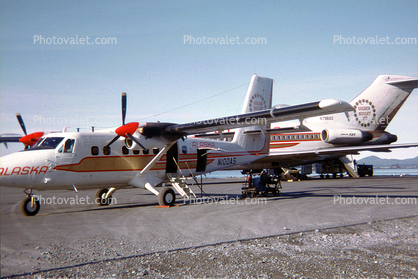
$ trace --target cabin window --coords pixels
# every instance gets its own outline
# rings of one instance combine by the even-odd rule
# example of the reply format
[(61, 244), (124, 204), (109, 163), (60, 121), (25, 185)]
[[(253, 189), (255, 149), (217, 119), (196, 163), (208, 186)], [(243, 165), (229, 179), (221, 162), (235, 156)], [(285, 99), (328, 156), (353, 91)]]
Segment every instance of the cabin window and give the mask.
[(144, 156), (145, 155), (149, 154), (149, 149), (144, 149), (143, 152)]
[(126, 146), (122, 146), (122, 154), (127, 155), (129, 154), (129, 150)]
[(133, 150), (133, 154), (136, 155), (140, 154), (140, 150), (138, 148), (137, 150)]
[(91, 149), (91, 155), (95, 155), (95, 156), (99, 154), (99, 148), (96, 146), (92, 146)]
[(155, 154), (155, 155), (159, 153), (159, 148), (153, 148), (153, 154)]
[(183, 154), (187, 154), (187, 146), (182, 146), (182, 152)]
[(103, 154), (106, 155), (110, 155), (111, 153), (111, 148), (108, 146), (104, 146), (103, 149)]
[(278, 140), (281, 140), (281, 136), (278, 136)]

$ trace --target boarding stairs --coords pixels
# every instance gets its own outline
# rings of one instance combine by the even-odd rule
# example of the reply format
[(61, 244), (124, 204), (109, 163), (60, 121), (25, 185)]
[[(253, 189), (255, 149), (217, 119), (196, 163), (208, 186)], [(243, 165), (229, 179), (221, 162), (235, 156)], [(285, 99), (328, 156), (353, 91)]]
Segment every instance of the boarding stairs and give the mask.
[(175, 175), (167, 173), (167, 177), (169, 178), (170, 182), (175, 190), (183, 197), (187, 200), (188, 200), (192, 197), (196, 198), (196, 196), (192, 190), (188, 186), (186, 182), (186, 177), (184, 176)]
[(359, 176), (356, 171), (353, 163), (350, 159), (345, 156), (340, 158), (339, 159), (339, 160), (347, 171), (347, 172), (351, 177), (355, 178), (359, 178)]

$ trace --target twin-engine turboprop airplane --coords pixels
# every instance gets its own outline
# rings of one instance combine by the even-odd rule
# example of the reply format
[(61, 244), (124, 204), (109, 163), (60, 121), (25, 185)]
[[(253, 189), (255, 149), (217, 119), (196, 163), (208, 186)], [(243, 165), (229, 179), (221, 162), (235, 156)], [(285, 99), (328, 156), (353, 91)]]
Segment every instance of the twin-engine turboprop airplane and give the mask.
[[(254, 75), (251, 80), (241, 114), (233, 116), (183, 124), (163, 123), (143, 123), (133, 122), (125, 124), (126, 108), (126, 94), (122, 93), (122, 127), (86, 133), (75, 132), (52, 133), (43, 136), (32, 148), (8, 155), (0, 158), (0, 186), (24, 188), (27, 196), (21, 203), (22, 213), (27, 216), (36, 215), (40, 208), (40, 203), (32, 193), (32, 190), (53, 190), (64, 189), (68, 190), (97, 189), (96, 200), (100, 205), (107, 205), (112, 201), (112, 196), (116, 190), (128, 186), (145, 188), (158, 196), (160, 205), (174, 205), (176, 197), (172, 187), (163, 187), (160, 192), (154, 187), (163, 182), (169, 182), (180, 195), (187, 198), (194, 194), (184, 181), (184, 176), (192, 176), (223, 169), (236, 165), (247, 164), (268, 155), (270, 138), (262, 133), (254, 134), (247, 132), (256, 129), (263, 131), (269, 128), (269, 124), (273, 121), (297, 119), (301, 121), (306, 117), (355, 110), (352, 106), (345, 102), (334, 100), (327, 100), (282, 108), (271, 108), (272, 92), (272, 80)], [(236, 128), (235, 136), (231, 142), (207, 139), (187, 138), (187, 135), (203, 132), (218, 131)]]
[(349, 154), (357, 154), (361, 151), (390, 152), (391, 149), (417, 147), (418, 143), (390, 144), (397, 141), (397, 136), (385, 131), (391, 121), (413, 91), (418, 85), (418, 78), (393, 75), (379, 75), (370, 86), (350, 102), (355, 110), (349, 112), (332, 114), (306, 118), (295, 127), (283, 122), (275, 122), (271, 124), (272, 128), (264, 132), (270, 134), (270, 154), (247, 165), (232, 166), (232, 169), (241, 169), (245, 170), (258, 169), (273, 169), (283, 167), (289, 167), (321, 162), (325, 165), (331, 165), (337, 162), (345, 167), (350, 176), (358, 177), (356, 173), (349, 164), (345, 156)]

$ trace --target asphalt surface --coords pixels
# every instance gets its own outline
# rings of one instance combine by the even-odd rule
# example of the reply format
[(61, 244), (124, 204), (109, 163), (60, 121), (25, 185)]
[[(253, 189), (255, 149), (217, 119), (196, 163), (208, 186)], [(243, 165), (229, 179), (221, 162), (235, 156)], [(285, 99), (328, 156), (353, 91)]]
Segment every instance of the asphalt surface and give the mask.
[[(203, 190), (214, 199), (206, 197), (185, 203), (178, 196), (177, 207), (157, 208), (157, 197), (143, 189), (123, 189), (115, 193), (116, 204), (105, 207), (97, 207), (93, 202), (95, 191), (64, 192), (60, 191), (37, 192), (42, 202), (40, 213), (33, 217), (24, 217), (20, 211), (20, 203), (24, 196), (21, 189), (1, 188), (0, 218), (1, 222), (1, 277), (20, 276), (32, 278), (30, 274), (48, 277), (88, 275), (94, 277), (146, 277), (177, 278), (181, 275), (190, 278), (209, 276), (218, 277), (226, 276), (235, 278), (252, 277), (257, 278), (304, 277), (321, 278), (320, 266), (283, 269), (280, 265), (269, 266), (264, 263), (278, 261), (281, 256), (270, 257), (287, 245), (299, 253), (298, 262), (319, 247), (316, 240), (331, 239), (321, 249), (330, 253), (317, 257), (316, 261), (333, 258), (334, 248), (339, 249), (349, 241), (353, 257), (348, 268), (359, 271), (353, 275), (374, 275), (389, 263), (376, 261), (372, 258), (382, 252), (373, 252), (373, 249), (385, 249), (385, 259), (400, 253), (405, 266), (385, 270), (384, 274), (417, 277), (418, 255), (417, 227), (418, 205), (418, 177), (374, 177), (361, 179), (319, 179), (297, 182), (283, 183), (282, 196), (241, 200), (241, 183), (235, 179), (214, 180), (206, 179)], [(276, 247), (276, 250), (264, 251), (265, 255), (257, 260), (233, 263), (230, 258), (255, 259), (254, 253), (261, 255), (264, 247)], [(330, 268), (327, 275), (335, 274), (344, 279), (347, 274), (343, 267), (337, 265)], [(235, 267), (240, 266), (240, 273), (227, 273)], [(200, 191), (196, 186), (192, 186), (193, 191), (200, 197)], [(305, 243), (311, 250), (304, 251), (300, 243)], [(368, 245), (374, 246), (366, 251), (358, 250)], [(362, 266), (361, 261), (363, 256), (363, 262), (372, 261), (370, 265)], [(339, 237), (330, 237), (337, 229)], [(290, 243), (289, 241), (298, 237), (303, 239)], [(260, 265), (266, 268), (254, 273)], [(242, 271), (253, 265), (246, 274)], [(214, 182), (225, 182), (221, 184), (207, 184)], [(286, 263), (292, 263), (288, 255)], [(379, 236), (380, 242), (375, 240), (375, 236)], [(343, 235), (351, 236), (348, 241)], [(391, 235), (396, 235), (396, 242)]]

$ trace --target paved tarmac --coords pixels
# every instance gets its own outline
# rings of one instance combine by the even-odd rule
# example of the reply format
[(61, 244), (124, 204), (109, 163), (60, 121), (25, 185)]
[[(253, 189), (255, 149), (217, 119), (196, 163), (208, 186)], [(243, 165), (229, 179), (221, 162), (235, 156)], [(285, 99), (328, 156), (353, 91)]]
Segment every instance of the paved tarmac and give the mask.
[[(241, 200), (241, 184), (237, 179), (205, 180), (204, 191), (216, 200), (198, 199), (191, 203), (185, 203), (178, 196), (177, 206), (170, 208), (157, 208), (157, 197), (143, 189), (123, 189), (115, 193), (116, 204), (105, 207), (98, 207), (92, 203), (95, 191), (64, 192), (60, 191), (37, 192), (43, 202), (40, 212), (35, 217), (24, 217), (20, 211), (20, 203), (24, 196), (21, 189), (1, 188), (0, 218), (1, 222), (1, 276), (23, 275), (45, 270), (86, 265), (106, 260), (112, 260), (194, 247), (303, 232), (310, 232), (320, 229), (325, 229), (414, 216), (418, 216), (418, 177), (373, 177), (361, 179), (316, 179), (305, 181), (283, 183), (282, 196)], [(195, 193), (201, 193), (197, 186), (191, 186)], [(221, 184), (207, 184), (211, 182), (225, 182)]]

